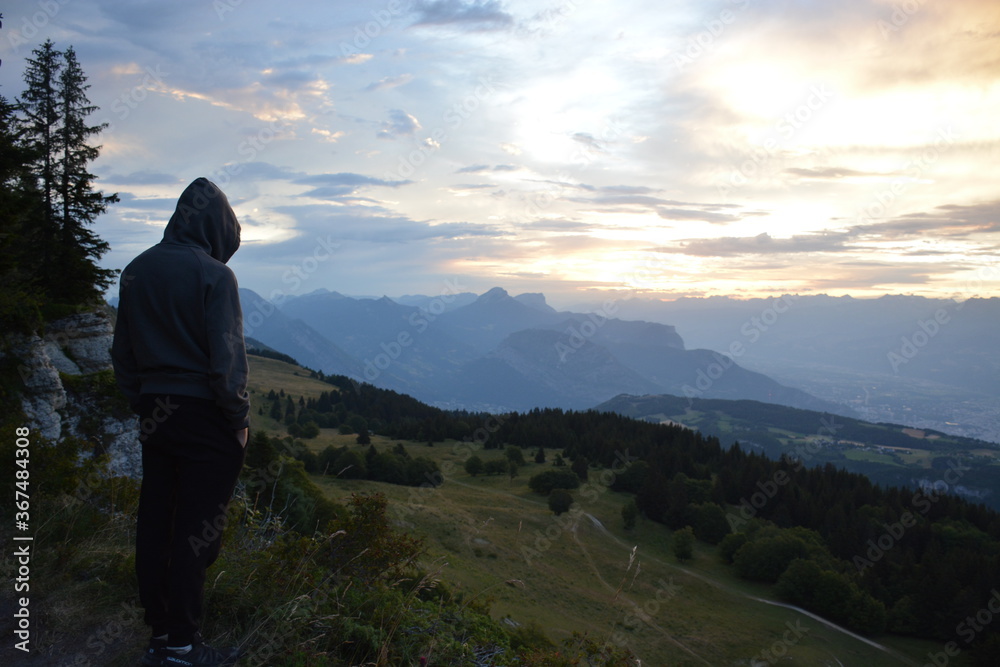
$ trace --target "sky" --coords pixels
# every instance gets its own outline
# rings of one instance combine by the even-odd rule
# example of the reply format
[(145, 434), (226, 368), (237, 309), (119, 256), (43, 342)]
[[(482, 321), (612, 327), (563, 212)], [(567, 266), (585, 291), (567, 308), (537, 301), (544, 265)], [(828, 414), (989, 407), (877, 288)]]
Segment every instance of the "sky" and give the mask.
[(438, 295), (503, 287), (511, 293), (542, 292), (556, 305), (610, 297), (766, 296), (820, 293), (869, 297), (889, 293), (955, 298), (1000, 295), (1000, 195), (996, 173), (1000, 149), (1000, 4), (994, 0), (395, 0), (368, 2), (229, 0), (8, 0), (0, 5), (0, 94), (13, 99), (23, 92), (24, 59), (46, 39), (75, 50), (91, 86), (92, 122), (107, 122), (93, 167), (97, 188), (122, 198), (92, 228), (112, 246), (100, 264), (118, 269), (159, 239), (181, 191), (192, 179), (205, 175), (225, 190), (242, 225), (242, 247), (229, 263), (243, 286), (273, 300), (324, 288), (351, 295)]

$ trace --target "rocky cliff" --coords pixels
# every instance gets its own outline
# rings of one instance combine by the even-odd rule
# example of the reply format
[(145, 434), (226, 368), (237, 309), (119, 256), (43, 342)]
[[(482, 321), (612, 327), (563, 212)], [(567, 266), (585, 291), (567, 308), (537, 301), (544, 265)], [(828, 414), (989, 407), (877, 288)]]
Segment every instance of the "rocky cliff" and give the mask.
[(108, 454), (108, 472), (138, 478), (141, 474), (141, 459), (138, 441), (139, 424), (115, 386), (110, 355), (113, 330), (113, 310), (102, 309), (77, 314), (48, 323), (42, 336), (11, 335), (6, 338), (0, 357), (8, 357), (20, 381), (20, 407), (32, 432), (52, 442), (71, 436), (92, 444), (94, 454)]

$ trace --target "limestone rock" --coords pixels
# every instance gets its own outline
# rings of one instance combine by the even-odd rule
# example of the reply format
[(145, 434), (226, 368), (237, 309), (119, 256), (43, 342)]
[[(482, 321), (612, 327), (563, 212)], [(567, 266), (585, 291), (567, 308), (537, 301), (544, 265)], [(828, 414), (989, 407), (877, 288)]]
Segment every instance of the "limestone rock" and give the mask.
[(111, 319), (106, 312), (95, 311), (78, 314), (52, 322), (46, 327), (46, 339), (55, 342), (65, 353), (68, 358), (74, 361), (82, 373), (91, 373), (111, 368), (111, 358), (110, 351), (113, 334), (113, 327)]
[[(137, 478), (141, 477), (141, 449), (138, 441), (139, 429), (138, 419), (126, 410), (113, 406), (116, 402), (107, 389), (107, 382), (88, 382), (95, 374), (112, 370), (110, 351), (113, 335), (113, 320), (109, 308), (97, 311), (81, 313), (49, 323), (43, 336), (8, 336), (0, 353), (0, 357), (10, 356), (17, 360), (17, 369), (21, 382), (21, 406), (32, 432), (53, 442), (71, 436), (92, 442), (95, 453), (105, 453), (110, 457), (108, 473)], [(59, 373), (68, 376), (65, 385)], [(81, 380), (69, 382), (72, 377)]]

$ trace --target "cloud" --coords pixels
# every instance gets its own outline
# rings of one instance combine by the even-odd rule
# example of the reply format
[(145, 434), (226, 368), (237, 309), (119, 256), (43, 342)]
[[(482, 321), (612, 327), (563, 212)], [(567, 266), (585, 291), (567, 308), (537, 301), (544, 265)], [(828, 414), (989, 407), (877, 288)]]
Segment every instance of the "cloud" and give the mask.
[(978, 234), (993, 234), (1000, 233), (1000, 200), (970, 205), (951, 204), (938, 206), (928, 212), (920, 212), (904, 215), (889, 221), (854, 226), (849, 229), (853, 236), (872, 236), (889, 240), (898, 240), (927, 237), (930, 233), (937, 237), (954, 238), (964, 238)]
[(875, 177), (883, 178), (892, 176), (892, 174), (860, 171), (848, 168), (832, 167), (821, 168), (823, 169), (803, 168), (787, 168), (783, 172), (809, 180), (838, 180), (846, 178)]
[(339, 131), (333, 132), (315, 127), (311, 129), (311, 133), (320, 136), (322, 140), (326, 142), (335, 143), (347, 134), (343, 131)]
[(398, 135), (411, 136), (422, 127), (419, 122), (415, 117), (400, 109), (393, 109), (389, 111), (389, 120), (382, 123), (382, 129), (376, 136), (382, 139), (395, 139)]
[(301, 238), (309, 239), (319, 236), (337, 241), (355, 241), (379, 244), (400, 244), (433, 240), (452, 240), (471, 237), (494, 238), (506, 237), (510, 234), (493, 225), (462, 222), (432, 223), (428, 221), (417, 221), (401, 215), (372, 215), (372, 208), (364, 206), (332, 207), (324, 205), (306, 205), (277, 206), (277, 211), (294, 219), (301, 233), (299, 240), (287, 242), (288, 247), (296, 247), (302, 244)]
[(490, 189), (496, 187), (492, 184), (453, 184), (445, 187), (449, 190), (458, 191), (464, 191)]
[(741, 220), (743, 216), (737, 215), (718, 213), (705, 210), (670, 207), (662, 207), (657, 210), (657, 213), (661, 218), (669, 220), (699, 220), (715, 224), (735, 223)]
[(521, 168), (515, 165), (505, 164), (495, 165), (491, 167), (489, 165), (481, 164), (477, 164), (458, 169), (455, 173), (478, 173), (490, 171), (497, 172), (509, 172), (517, 170)]
[(120, 174), (110, 173), (101, 177), (103, 181), (117, 185), (176, 185), (181, 182), (176, 175), (160, 172), (148, 170), (141, 170), (125, 174)]
[(174, 211), (180, 191), (173, 197), (140, 197), (128, 192), (118, 192), (119, 206), (129, 209), (135, 209), (162, 212)]
[(847, 243), (851, 236), (846, 232), (795, 235), (789, 238), (777, 239), (765, 232), (752, 237), (728, 237), (682, 240), (677, 247), (660, 247), (655, 251), (706, 257), (724, 257), (744, 255), (761, 255), (824, 252), (842, 252), (852, 249)]
[(436, 26), (453, 25), (467, 26), (475, 30), (485, 31), (511, 28), (515, 22), (513, 16), (504, 10), (501, 2), (494, 0), (472, 0), (468, 2), (461, 0), (422, 0), (413, 4), (418, 18), (414, 25), (432, 25)]
[(615, 185), (617, 186), (603, 186), (598, 188), (600, 191), (617, 195), (649, 195), (660, 191), (661, 190), (643, 186)]
[[(1000, 234), (1000, 200), (969, 205), (943, 204), (927, 212), (916, 212), (887, 221), (852, 226), (836, 231), (829, 230), (793, 235), (787, 238), (776, 238), (765, 232), (752, 237), (724, 237), (680, 240), (676, 247), (660, 247), (656, 251), (706, 257), (725, 257), (749, 255), (773, 255), (807, 253), (840, 253), (871, 250), (873, 243), (897, 242), (932, 239), (964, 239), (983, 234)], [(913, 255), (942, 254), (933, 249), (914, 249), (906, 254)]]
[(340, 172), (297, 176), (292, 179), (292, 183), (310, 185), (339, 186), (343, 185), (355, 187), (367, 185), (376, 186), (382, 186), (396, 188), (414, 182), (409, 180), (389, 180), (348, 172)]
[(738, 222), (746, 217), (765, 215), (762, 211), (747, 211), (734, 204), (686, 202), (658, 197), (647, 194), (658, 191), (652, 188), (637, 186), (604, 186), (600, 187), (584, 184), (559, 184), (563, 186), (609, 194), (600, 194), (596, 196), (571, 198), (569, 201), (592, 204), (597, 211), (604, 213), (632, 213), (648, 211), (656, 213), (660, 218), (667, 220), (698, 220), (715, 224), (728, 224)]
[(557, 219), (542, 219), (535, 221), (521, 224), (518, 228), (534, 231), (571, 232), (581, 233), (590, 231), (594, 229), (595, 225), (591, 223), (587, 223), (573, 220)]
[(370, 84), (363, 89), (367, 92), (385, 90), (405, 85), (413, 80), (413, 74), (404, 74), (396, 76), (388, 76)]
[(600, 152), (604, 152), (605, 150), (602, 144), (592, 135), (588, 133), (578, 132), (571, 135), (572, 140), (583, 145), (592, 150)]

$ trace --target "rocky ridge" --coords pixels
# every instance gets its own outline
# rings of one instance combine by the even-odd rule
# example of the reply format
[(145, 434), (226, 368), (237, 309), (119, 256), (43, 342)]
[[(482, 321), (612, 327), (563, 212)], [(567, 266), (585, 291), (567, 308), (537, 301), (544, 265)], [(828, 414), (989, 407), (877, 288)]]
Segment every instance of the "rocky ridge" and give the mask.
[(141, 456), (138, 442), (139, 424), (137, 417), (129, 411), (114, 386), (110, 349), (113, 335), (113, 310), (103, 309), (77, 314), (47, 323), (43, 335), (7, 335), (0, 357), (12, 357), (21, 383), (20, 407), (33, 433), (52, 442), (71, 436), (94, 444), (94, 452), (108, 454), (108, 473), (136, 478), (141, 477)]

